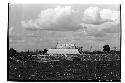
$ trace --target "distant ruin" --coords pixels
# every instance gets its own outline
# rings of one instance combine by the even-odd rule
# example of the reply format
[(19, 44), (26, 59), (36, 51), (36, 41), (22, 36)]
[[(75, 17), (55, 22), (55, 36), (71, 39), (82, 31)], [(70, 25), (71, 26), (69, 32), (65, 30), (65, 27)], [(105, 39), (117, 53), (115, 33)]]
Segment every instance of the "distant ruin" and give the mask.
[(68, 42), (64, 43), (57, 43), (56, 48), (57, 49), (75, 49), (75, 47), (76, 47), (74, 43)]
[(77, 50), (76, 47), (74, 43), (68, 42), (63, 43), (61, 42), (62, 43), (57, 43), (56, 48), (54, 49), (48, 49), (47, 55), (48, 54), (79, 54), (78, 48)]

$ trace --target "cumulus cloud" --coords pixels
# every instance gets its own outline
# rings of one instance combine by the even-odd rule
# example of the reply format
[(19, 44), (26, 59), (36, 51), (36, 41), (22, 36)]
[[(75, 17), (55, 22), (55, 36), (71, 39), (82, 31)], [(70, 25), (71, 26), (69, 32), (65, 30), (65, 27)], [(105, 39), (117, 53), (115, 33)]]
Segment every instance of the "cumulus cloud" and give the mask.
[(87, 24), (83, 23), (81, 24), (83, 27), (85, 31), (88, 35), (99, 37), (100, 35), (100, 37), (103, 36), (104, 36), (108, 33), (120, 33), (120, 22), (118, 19), (117, 21), (111, 22), (104, 22), (104, 23), (99, 25)]
[(101, 24), (105, 22), (112, 22), (116, 20), (120, 17), (120, 12), (119, 11), (115, 11), (108, 9), (103, 9), (96, 7), (90, 7), (86, 9), (83, 14), (83, 18), (82, 19), (84, 23), (97, 25)]
[(83, 28), (79, 25), (81, 18), (80, 20), (80, 16), (77, 11), (73, 10), (70, 6), (66, 6), (62, 7), (58, 6), (55, 8), (49, 8), (45, 10), (42, 10), (40, 14), (39, 13), (38, 18), (33, 21), (34, 20), (23, 21), (21, 22), (22, 26), (26, 28), (30, 28), (31, 30), (31, 28), (35, 29), (50, 30), (70, 30), (68, 31), (73, 30), (78, 30), (79, 28)]
[(82, 13), (77, 10), (72, 9), (71, 6), (58, 6), (54, 8), (49, 8), (41, 11), (41, 12), (35, 20), (30, 19), (30, 20), (23, 21), (21, 22), (22, 26), (26, 28), (27, 29), (31, 29), (35, 30), (36, 29), (56, 31), (81, 31), (87, 35), (95, 36), (97, 37), (104, 36), (108, 33), (119, 33), (120, 31), (120, 11), (116, 11), (109, 9), (104, 9), (97, 7), (89, 7), (83, 11), (82, 12)]
[(82, 17), (83, 22), (81, 24), (83, 27), (86, 33), (88, 33), (88, 35), (94, 36), (98, 37), (96, 36), (104, 36), (108, 33), (119, 33), (120, 31), (120, 11), (115, 11), (108, 9), (103, 9), (96, 7), (90, 7), (86, 9), (83, 14), (83, 19)]
[(100, 11), (100, 15), (103, 20), (108, 21), (115, 21), (119, 19), (120, 17), (120, 11), (113, 11), (109, 9), (103, 9)]
[(102, 20), (99, 13), (101, 9), (97, 7), (91, 7), (87, 8), (84, 12), (83, 17), (82, 19), (84, 23), (91, 24), (98, 24), (102, 23)]

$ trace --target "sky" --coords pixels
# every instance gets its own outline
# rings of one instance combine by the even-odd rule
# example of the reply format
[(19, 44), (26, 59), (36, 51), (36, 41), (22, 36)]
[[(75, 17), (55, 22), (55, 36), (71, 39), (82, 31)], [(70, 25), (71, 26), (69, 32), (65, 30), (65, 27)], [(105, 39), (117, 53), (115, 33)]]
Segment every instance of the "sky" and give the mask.
[(9, 48), (13, 48), (19, 51), (28, 50), (41, 49), (41, 50), (45, 48), (52, 48), (56, 46), (57, 42), (72, 42), (76, 44), (78, 46), (83, 46), (83, 50), (89, 50), (92, 46), (92, 50), (102, 50), (102, 46), (106, 44), (109, 44), (112, 50), (116, 46), (119, 50), (120, 48), (120, 5), (118, 4), (107, 4), (109, 5), (103, 4), (10, 4), (9, 7)]

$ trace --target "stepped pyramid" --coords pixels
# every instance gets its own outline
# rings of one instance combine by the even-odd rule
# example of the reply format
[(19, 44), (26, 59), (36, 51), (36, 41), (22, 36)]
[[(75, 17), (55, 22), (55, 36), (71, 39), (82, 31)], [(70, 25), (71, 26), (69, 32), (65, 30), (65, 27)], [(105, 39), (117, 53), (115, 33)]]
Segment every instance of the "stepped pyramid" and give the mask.
[(79, 54), (79, 53), (78, 49), (75, 49), (75, 44), (72, 42), (57, 42), (56, 49), (48, 49), (47, 55), (48, 54)]

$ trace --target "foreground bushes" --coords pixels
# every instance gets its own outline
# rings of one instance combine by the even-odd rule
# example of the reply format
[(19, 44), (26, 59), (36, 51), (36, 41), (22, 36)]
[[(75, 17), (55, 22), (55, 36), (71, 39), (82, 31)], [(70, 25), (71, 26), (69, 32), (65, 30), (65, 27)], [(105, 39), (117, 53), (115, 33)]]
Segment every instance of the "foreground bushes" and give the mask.
[(49, 56), (51, 57), (47, 57), (53, 59), (51, 60), (57, 59), (61, 61), (49, 62), (38, 62), (36, 57), (33, 58), (33, 53), (27, 52), (17, 52), (16, 50), (12, 49), (9, 52), (9, 66), (9, 76), (8, 80), (24, 81), (28, 80), (29, 81), (35, 80), (35, 81), (39, 80), (43, 81), (44, 80), (71, 80), (94, 81), (120, 81), (121, 77), (121, 68), (120, 57), (120, 53), (114, 53), (90, 54), (85, 54), (77, 55), (77, 57), (75, 57), (74, 56), (73, 61), (71, 61), (62, 56), (60, 58), (59, 56), (55, 57)]
[(85, 81), (89, 80), (94, 81), (108, 81), (119, 80), (120, 82), (121, 74), (120, 76), (121, 71), (120, 67), (120, 61), (81, 61), (73, 62), (75, 61), (60, 60), (62, 61), (54, 62), (39, 62), (41, 63), (34, 61), (28, 61), (24, 63), (18, 62), (14, 62), (10, 61), (9, 70), (9, 80), (19, 80), (17, 81), (36, 80), (36, 81), (38, 80), (42, 81), (47, 80), (76, 80)]

